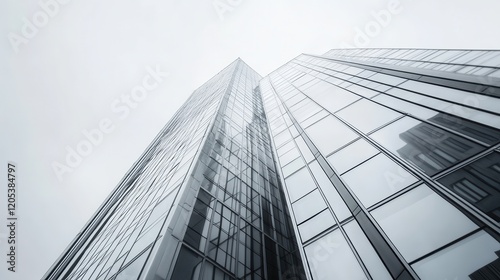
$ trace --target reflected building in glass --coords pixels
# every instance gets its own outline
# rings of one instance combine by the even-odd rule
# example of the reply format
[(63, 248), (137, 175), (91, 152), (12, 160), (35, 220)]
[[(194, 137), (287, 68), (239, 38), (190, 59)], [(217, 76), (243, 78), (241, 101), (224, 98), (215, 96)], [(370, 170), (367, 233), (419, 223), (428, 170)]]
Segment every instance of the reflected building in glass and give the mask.
[(323, 55), (300, 55), (263, 78), (239, 58), (194, 92), (154, 141), (46, 275), (46, 279), (385, 279), (500, 279), (500, 51), (401, 49), (344, 49), (330, 51)]

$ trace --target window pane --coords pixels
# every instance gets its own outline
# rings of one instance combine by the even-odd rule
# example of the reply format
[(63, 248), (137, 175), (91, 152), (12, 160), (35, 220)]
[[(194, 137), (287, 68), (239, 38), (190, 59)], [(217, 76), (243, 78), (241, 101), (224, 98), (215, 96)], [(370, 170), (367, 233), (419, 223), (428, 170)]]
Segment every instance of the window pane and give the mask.
[(492, 128), (488, 126), (483, 125), (479, 123), (473, 122), (466, 119), (456, 117), (451, 115), (439, 113), (435, 116), (427, 120), (432, 122), (443, 126), (468, 136), (476, 139), (490, 145), (497, 144), (500, 140), (500, 130)]
[(372, 211), (373, 216), (395, 245), (407, 261), (411, 262), (417, 258), (438, 248), (468, 233), (477, 228), (477, 226), (458, 210), (426, 186), (422, 185), (397, 198), (383, 206)]
[(298, 137), (296, 138), (295, 138), (297, 146), (298, 146), (304, 158), (307, 162), (309, 162), (315, 158), (313, 154), (311, 152), (309, 148), (305, 142), (302, 137)]
[(459, 104), (463, 104), (465, 103), (471, 106), (488, 111), (496, 113), (500, 107), (500, 99), (484, 95), (480, 95), (465, 91), (420, 82), (409, 80), (398, 86), (402, 88), (422, 93), (437, 98), (441, 98), (450, 101), (456, 102)]
[(402, 115), (397, 112), (382, 106), (366, 99), (362, 99), (335, 114), (353, 125), (358, 129), (365, 133), (367, 133), (395, 119)]
[(484, 149), (483, 147), (473, 142), (454, 134), (445, 131), (430, 124), (421, 122), (409, 117), (405, 117), (375, 132), (371, 136), (372, 138), (397, 155), (418, 167), (431, 176), (459, 161), (471, 156)]
[(291, 139), (291, 136), (287, 129), (281, 133), (275, 136), (274, 140), (276, 147), (279, 147), (290, 139)]
[(306, 129), (306, 131), (320, 151), (325, 155), (327, 155), (331, 152), (337, 149), (358, 137), (358, 135), (341, 122), (334, 117), (330, 115)]
[(328, 91), (324, 92), (320, 94), (311, 95), (310, 97), (330, 112), (333, 113), (354, 102), (360, 99), (360, 97), (348, 91), (338, 87), (334, 86)]
[(351, 221), (343, 227), (347, 234), (368, 270), (373, 279), (378, 280), (387, 279), (391, 279), (391, 277), (384, 265), (364, 233), (363, 232), (356, 221)]
[(311, 101), (304, 106), (303, 107), (297, 108), (297, 110), (292, 111), (293, 114), (298, 122), (300, 123), (322, 110), (320, 106), (319, 106), (315, 103)]
[(297, 225), (301, 223), (322, 210), (326, 209), (326, 205), (321, 195), (318, 190), (314, 190), (314, 191), (305, 196), (292, 204), (292, 206), (297, 223)]
[(393, 88), (385, 92), (387, 94), (404, 99), (411, 102), (432, 108), (433, 109), (451, 114), (478, 122), (493, 127), (500, 128), (500, 117), (491, 113), (486, 112), (477, 110), (477, 109), (465, 107), (445, 101), (422, 95), (417, 94), (412, 92), (397, 88)]
[(283, 176), (286, 177), (305, 165), (301, 157), (299, 157), (282, 168), (283, 174)]
[(370, 80), (374, 80), (382, 83), (391, 85), (395, 86), (407, 80), (405, 79), (404, 79), (390, 75), (382, 74), (381, 73), (377, 73), (369, 78)]
[(328, 113), (326, 110), (322, 110), (317, 113), (306, 119), (302, 122), (301, 121), (301, 125), (304, 129), (305, 128), (316, 122), (321, 119), (328, 115)]
[(406, 113), (412, 114), (414, 116), (424, 119), (428, 119), (438, 114), (438, 112), (418, 105), (410, 102), (393, 97), (389, 95), (381, 94), (372, 99), (373, 100), (390, 107), (396, 109), (400, 110)]
[[(299, 151), (295, 148), (292, 149), (281, 156), (280, 157), (280, 164), (283, 166), (287, 165), (289, 163), (295, 159), (300, 156)], [(293, 143), (293, 142), (294, 141), (290, 142)]]
[(346, 88), (351, 91), (352, 91), (357, 94), (358, 94), (367, 98), (370, 98), (380, 93), (380, 92), (369, 89), (365, 87), (361, 87), (361, 86), (354, 84), (352, 84)]
[(147, 250), (141, 254), (143, 255), (141, 256), (135, 260), (130, 264), (113, 279), (117, 280), (136, 279), (137, 279), (146, 260), (148, 255), (148, 250)]
[(329, 210), (327, 209), (318, 214), (300, 225), (298, 227), (303, 243), (327, 229), (336, 224), (334, 219)]
[(315, 82), (318, 80), (313, 77), (313, 76), (306, 74), (292, 82), (294, 83), (293, 84), (298, 87), (302, 87), (301, 86), (311, 82)]
[(277, 148), (277, 153), (280, 158), (282, 156), (295, 147), (294, 143), (293, 142), (289, 142), (285, 144), (278, 149)]
[[(498, 257), (494, 252), (500, 250), (500, 244), (493, 238), (485, 232), (481, 231), (461, 241), (426, 258), (412, 265), (419, 276), (423, 279), (453, 279), (462, 280), (470, 279), (470, 275), (484, 267), (494, 261), (498, 261)], [(481, 277), (472, 279), (486, 279)]]
[(313, 95), (321, 95), (321, 94), (332, 90), (335, 86), (331, 84), (321, 80), (318, 81), (318, 82), (311, 86), (307, 88), (303, 88), (302, 90), (305, 94), (309, 96)]
[(200, 271), (199, 265), (202, 263), (203, 258), (198, 255), (183, 245), (180, 252), (173, 272), (172, 279), (198, 279)]
[(320, 279), (367, 279), (359, 264), (350, 248), (339, 230), (335, 230), (305, 248), (305, 252), (309, 263), (311, 266), (311, 271), (315, 280)]
[(372, 156), (376, 155), (379, 151), (365, 140), (364, 139), (360, 139), (355, 142), (333, 154), (327, 158), (327, 159), (339, 174), (341, 174), (358, 164)]
[(323, 170), (320, 166), (317, 161), (313, 161), (309, 166), (313, 174), (328, 202), (328, 203), (333, 210), (338, 220), (341, 221), (351, 216), (351, 213), (347, 207), (345, 203)]
[(460, 196), (474, 205), (489, 216), (500, 223), (500, 167), (500, 153), (495, 152), (479, 159), (460, 169), (455, 171), (438, 181)]
[(286, 179), (285, 180), (286, 186), (292, 203), (298, 199), (311, 191), (316, 188), (316, 186), (307, 168), (302, 168), (301, 170), (295, 173)]
[(341, 176), (345, 180), (347, 184), (366, 207), (369, 207), (381, 200), (417, 181), (417, 179), (386, 156), (381, 153)]

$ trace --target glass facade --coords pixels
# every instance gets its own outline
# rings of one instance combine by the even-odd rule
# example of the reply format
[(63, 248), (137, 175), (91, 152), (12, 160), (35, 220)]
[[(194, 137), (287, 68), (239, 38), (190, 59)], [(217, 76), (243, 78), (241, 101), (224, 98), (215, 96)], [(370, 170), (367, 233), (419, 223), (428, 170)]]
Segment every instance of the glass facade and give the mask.
[(323, 55), (302, 54), (263, 78), (239, 58), (193, 93), (46, 275), (49, 279), (500, 279), (500, 51), (400, 49), (344, 49), (330, 51)]
[(292, 205), (292, 212), (310, 279), (500, 279), (499, 269), (500, 161), (500, 78), (500, 51), (386, 49), (348, 49), (330, 51), (321, 56), (302, 54), (262, 79), (260, 85), (280, 168), (285, 182), (285, 190)]

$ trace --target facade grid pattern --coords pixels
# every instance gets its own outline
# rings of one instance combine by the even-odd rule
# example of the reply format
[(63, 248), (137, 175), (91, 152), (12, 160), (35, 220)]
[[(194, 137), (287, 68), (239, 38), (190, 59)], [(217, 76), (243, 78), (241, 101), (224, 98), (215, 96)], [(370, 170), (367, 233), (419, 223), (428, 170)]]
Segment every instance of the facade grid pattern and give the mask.
[(148, 148), (89, 222), (47, 273), (44, 279), (204, 279), (464, 279), (487, 280), (500, 278), (500, 50), (369, 49), (338, 49), (319, 55), (301, 54), (263, 78), (239, 58), (195, 91)]

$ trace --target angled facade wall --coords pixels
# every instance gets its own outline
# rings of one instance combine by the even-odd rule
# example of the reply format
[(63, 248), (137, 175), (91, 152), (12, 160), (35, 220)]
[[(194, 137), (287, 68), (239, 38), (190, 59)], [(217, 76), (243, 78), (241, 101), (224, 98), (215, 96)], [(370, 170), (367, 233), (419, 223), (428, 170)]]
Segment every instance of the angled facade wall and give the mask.
[(344, 49), (330, 51), (322, 55), (302, 54), (263, 78), (239, 58), (194, 92), (154, 141), (46, 275), (45, 279), (391, 279), (499, 279), (500, 225), (500, 50)]
[(312, 279), (471, 279), (496, 279), (500, 276), (491, 267), (496, 263), (498, 270), (500, 201), (499, 197), (500, 85), (499, 75), (500, 51), (466, 51), (395, 49), (355, 49), (351, 50), (332, 50), (322, 56), (300, 55), (263, 79), (260, 84), (282, 173), (308, 270)]

